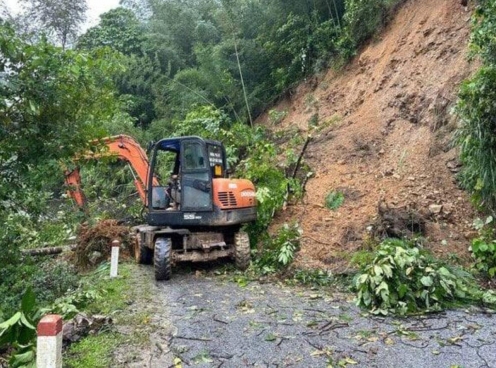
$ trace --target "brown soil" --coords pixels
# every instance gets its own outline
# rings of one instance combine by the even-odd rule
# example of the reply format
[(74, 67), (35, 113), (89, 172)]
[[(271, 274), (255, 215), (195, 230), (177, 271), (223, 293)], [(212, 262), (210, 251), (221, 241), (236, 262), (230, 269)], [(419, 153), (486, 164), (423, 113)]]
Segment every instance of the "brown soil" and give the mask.
[[(305, 154), (305, 161), (316, 175), (306, 185), (307, 192), (302, 202), (289, 207), (275, 218), (277, 223), (297, 220), (303, 229), (302, 247), (297, 259), (297, 265), (345, 271), (349, 266), (350, 253), (362, 248), (378, 225), (380, 203), (388, 209), (400, 209), (402, 213), (415, 213), (424, 223), (426, 246), (439, 256), (455, 255), (468, 260), (468, 240), (473, 234), (470, 226), (475, 215), (466, 193), (459, 188), (454, 176), (459, 167), (457, 150), (451, 144), (457, 121), (451, 113), (460, 83), (474, 71), (477, 65), (468, 64), (467, 57), (471, 12), (453, 0), (408, 0), (401, 8), (391, 23), (378, 38), (373, 40), (344, 70), (332, 70), (320, 78), (315, 77), (298, 87), (295, 92), (272, 109), (288, 113), (279, 124), (272, 124), (266, 115), (260, 121), (275, 130), (296, 130), (301, 136), (314, 135), (313, 139)], [(324, 207), (325, 199), (329, 191), (339, 191), (345, 194), (344, 204), (337, 210), (332, 211)], [(318, 126), (312, 130), (308, 123), (318, 115)]]

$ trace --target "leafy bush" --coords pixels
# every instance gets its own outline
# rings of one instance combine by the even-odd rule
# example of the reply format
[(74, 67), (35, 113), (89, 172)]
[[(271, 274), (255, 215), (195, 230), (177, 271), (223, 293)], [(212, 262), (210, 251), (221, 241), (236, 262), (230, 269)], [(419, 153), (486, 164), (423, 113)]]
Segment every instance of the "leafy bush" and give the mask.
[(338, 209), (343, 203), (344, 201), (344, 197), (343, 193), (335, 191), (331, 191), (326, 197), (325, 202), (326, 207), (334, 211)]
[[(285, 172), (285, 167), (279, 163), (278, 158), (282, 153), (279, 147), (265, 138), (265, 130), (257, 127), (252, 134), (252, 143), (246, 147), (246, 158), (240, 162), (237, 168), (237, 176), (243, 177), (252, 181), (255, 185), (257, 189), (257, 194), (258, 206), (257, 210), (258, 218), (256, 223), (249, 226), (247, 230), (249, 231), (251, 237), (256, 240), (268, 228), (275, 214), (283, 205), (287, 199), (289, 192), (294, 196), (301, 195), (301, 184), (298, 179), (288, 178)], [(292, 157), (288, 157), (289, 165)]]
[(482, 57), (483, 65), (473, 78), (463, 83), (460, 90), (459, 97), (455, 110), (462, 122), (461, 126), (457, 133), (457, 141), (461, 149), (461, 160), (464, 166), (460, 176), (461, 183), (473, 196), (474, 201), (485, 208), (496, 209), (496, 157), (496, 139), (494, 133), (496, 126), (494, 118), (496, 114), (496, 107), (494, 103), (496, 96), (496, 46), (494, 25), (496, 21), (496, 0), (481, 0), (473, 19), (474, 25), (471, 36), (472, 55)]
[(70, 319), (82, 309), (91, 303), (102, 298), (103, 291), (90, 288), (88, 285), (79, 285), (78, 288), (57, 299), (50, 307), (44, 309), (44, 311), (61, 315), (64, 319)]
[(38, 269), (32, 277), (33, 292), (34, 292), (41, 307), (42, 306), (53, 303), (56, 299), (61, 297), (69, 291), (77, 288), (79, 280), (79, 276), (73, 266), (59, 259), (55, 260), (51, 260), (41, 263), (37, 261), (37, 267)]
[(472, 254), (476, 261), (475, 265), (477, 270), (487, 273), (490, 277), (494, 277), (496, 273), (496, 240), (487, 241), (482, 238), (477, 238), (472, 241), (470, 248)]
[(473, 239), (469, 248), (475, 261), (475, 268), (480, 272), (482, 272), (490, 277), (494, 277), (496, 273), (496, 240), (494, 239), (493, 218), (494, 217), (490, 216), (484, 221), (477, 219), (474, 222), (474, 226), (479, 232), (479, 237)]
[(12, 317), (0, 324), (0, 348), (9, 347), (13, 348), (9, 362), (9, 366), (14, 368), (19, 367), (35, 367), (35, 348), (36, 326), (41, 317), (41, 313), (39, 309), (35, 308), (36, 304), (35, 295), (29, 287), (22, 296), (21, 309), (15, 313)]
[(375, 256), (374, 252), (370, 251), (371, 250), (360, 250), (355, 252), (351, 255), (350, 264), (360, 267), (363, 267), (369, 264), (374, 260)]
[(354, 280), (354, 286), (357, 291), (357, 305), (371, 310), (372, 313), (385, 315), (389, 312), (401, 314), (413, 313), (421, 311), (437, 311), (457, 303), (472, 301), (480, 301), (486, 296), (490, 299), (494, 299), (491, 295), (484, 295), (477, 286), (469, 274), (463, 271), (444, 264), (406, 241), (395, 239), (388, 239), (380, 244), (373, 262), (363, 267)]
[(496, 64), (496, 29), (493, 24), (496, 20), (496, 0), (479, 0), (476, 10), (473, 16), (473, 27), (471, 35), (471, 47), (473, 55), (480, 55), (486, 65)]
[(271, 273), (286, 267), (292, 262), (299, 247), (299, 242), (301, 234), (301, 230), (298, 224), (291, 225), (285, 224), (283, 226), (274, 237), (265, 240), (263, 248), (259, 250), (255, 263), (256, 267), (264, 274)]

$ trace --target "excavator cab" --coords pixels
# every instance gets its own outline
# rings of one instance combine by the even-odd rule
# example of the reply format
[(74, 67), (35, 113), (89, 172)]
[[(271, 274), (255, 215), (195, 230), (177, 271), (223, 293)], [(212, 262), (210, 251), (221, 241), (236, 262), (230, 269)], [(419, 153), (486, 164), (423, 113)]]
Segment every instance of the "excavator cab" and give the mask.
[[(165, 138), (156, 143), (152, 152), (150, 174), (164, 181), (164, 175), (169, 177), (164, 186), (155, 185), (151, 182), (151, 198), (148, 202), (150, 211), (213, 211), (212, 178), (224, 177), (226, 170), (225, 150), (219, 142), (204, 140), (198, 137)], [(170, 171), (167, 166), (171, 167)]]
[[(209, 226), (229, 226), (248, 222), (256, 219), (256, 202), (253, 184), (247, 180), (227, 178), (227, 168), (225, 148), (220, 142), (208, 140), (193, 136), (162, 139), (155, 144), (152, 150), (147, 192), (147, 206), (148, 224), (155, 226), (188, 227)], [(159, 181), (152, 181), (156, 177)], [(158, 182), (165, 183), (160, 186)]]

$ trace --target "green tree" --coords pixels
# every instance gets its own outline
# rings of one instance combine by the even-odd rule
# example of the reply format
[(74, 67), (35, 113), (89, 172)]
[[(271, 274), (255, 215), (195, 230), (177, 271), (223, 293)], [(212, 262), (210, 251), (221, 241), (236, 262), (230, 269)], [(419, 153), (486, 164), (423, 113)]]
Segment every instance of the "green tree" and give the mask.
[(119, 7), (105, 13), (100, 16), (100, 21), (98, 25), (87, 30), (84, 34), (79, 37), (77, 44), (78, 48), (85, 49), (93, 49), (106, 46), (118, 51), (126, 55), (142, 55), (142, 46), (145, 39), (145, 35), (143, 27), (135, 15), (131, 10)]
[(87, 5), (85, 0), (80, 0), (76, 1), (70, 0), (20, 0), (24, 4), (27, 12), (26, 16), (32, 24), (34, 23), (37, 32), (42, 33), (46, 33), (48, 37), (53, 37), (64, 49), (73, 42), (76, 38), (81, 25), (85, 22), (86, 18)]
[(166, 59), (162, 62), (168, 64), (170, 60), (159, 53), (158, 46), (149, 47), (145, 24), (140, 21), (131, 10), (121, 7), (110, 10), (100, 16), (100, 23), (79, 37), (77, 45), (78, 49), (92, 50), (107, 47), (126, 55), (122, 62), (125, 68), (115, 75), (114, 79), (119, 92), (127, 101), (127, 111), (135, 120), (136, 126), (147, 127), (156, 115), (154, 107), (154, 84), (160, 80), (161, 66), (161, 59)]
[(180, 58), (187, 66), (191, 66), (195, 64), (194, 56), (195, 30), (197, 24), (201, 18), (194, 6), (189, 6), (188, 2), (174, 1), (152, 1), (152, 7), (153, 15), (149, 18), (149, 23), (152, 41), (156, 37), (173, 49), (177, 52)]
[(481, 0), (473, 17), (473, 27), (471, 38), (472, 57), (481, 57), (483, 65), (473, 78), (465, 82), (461, 87), (456, 110), (461, 120), (462, 124), (457, 133), (458, 142), (461, 148), (461, 159), (464, 166), (460, 177), (462, 185), (472, 193), (477, 203), (494, 211), (496, 207), (496, 141), (494, 133), (496, 129), (496, 107), (494, 103), (496, 96), (496, 33), (494, 25), (496, 24), (496, 0)]
[(29, 44), (18, 37), (10, 26), (0, 25), (0, 134), (0, 220), (2, 227), (0, 234), (0, 292), (3, 296), (0, 307), (7, 301), (13, 301), (30, 280), (29, 276), (34, 270), (27, 264), (19, 264), (19, 248), (41, 244), (39, 232), (44, 220), (55, 221), (56, 215), (48, 207), (48, 201), (62, 190), (62, 168), (59, 163), (86, 149), (89, 140), (107, 134), (106, 124), (119, 122), (125, 127), (129, 119), (122, 111), (121, 103), (116, 97), (111, 76), (121, 65), (112, 53), (99, 51), (91, 54), (72, 51), (65, 51), (44, 41), (37, 44)]
[(135, 125), (142, 128), (148, 127), (157, 115), (155, 107), (157, 91), (155, 90), (162, 84), (167, 82), (161, 72), (158, 62), (146, 57), (132, 55), (123, 59), (123, 64), (126, 68), (118, 73), (114, 78), (117, 89), (123, 98), (127, 101), (126, 106), (126, 110), (134, 119)]

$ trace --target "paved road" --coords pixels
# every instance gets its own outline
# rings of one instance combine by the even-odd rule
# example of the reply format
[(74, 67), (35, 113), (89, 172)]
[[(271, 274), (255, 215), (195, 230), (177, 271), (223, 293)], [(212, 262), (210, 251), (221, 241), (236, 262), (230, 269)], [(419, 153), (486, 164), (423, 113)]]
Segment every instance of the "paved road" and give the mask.
[[(151, 281), (153, 292), (158, 294), (148, 306), (155, 329), (153, 333), (153, 348), (147, 357), (122, 366), (173, 367), (173, 359), (180, 359), (182, 367), (384, 367), (466, 368), (496, 367), (496, 321), (494, 315), (468, 310), (460, 310), (414, 318), (380, 318), (368, 316), (353, 304), (351, 295), (278, 284), (252, 282), (243, 287), (232, 281), (233, 277), (198, 274), (191, 272), (176, 272), (170, 282), (158, 283)], [(152, 280), (152, 268), (140, 268), (143, 277)]]

